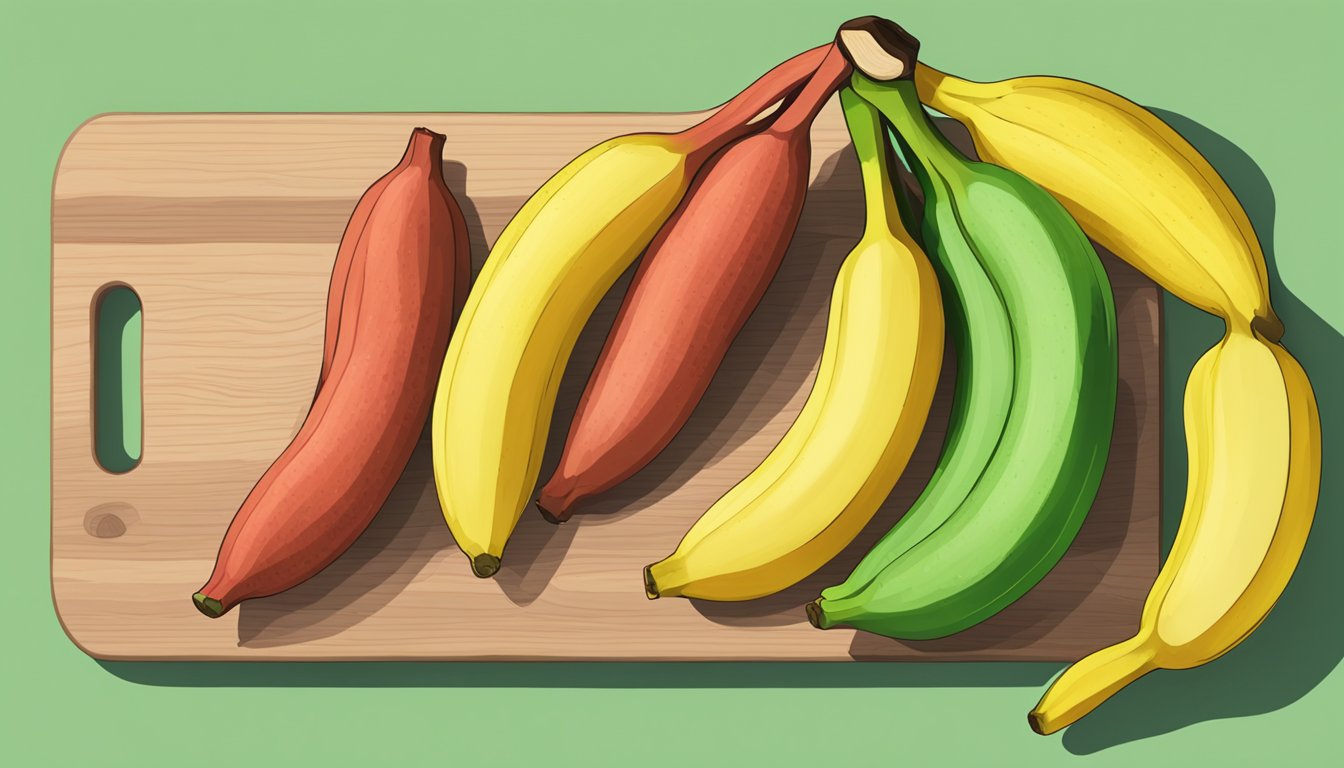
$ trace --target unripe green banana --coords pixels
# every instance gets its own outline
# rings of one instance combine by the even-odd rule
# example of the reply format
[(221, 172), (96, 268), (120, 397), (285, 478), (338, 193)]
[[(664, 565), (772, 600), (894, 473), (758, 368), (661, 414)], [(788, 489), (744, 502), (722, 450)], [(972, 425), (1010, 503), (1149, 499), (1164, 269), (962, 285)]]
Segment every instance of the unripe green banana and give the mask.
[[(940, 506), (900, 525), (913, 533), (893, 533), (860, 569), (861, 573), (808, 608), (809, 618), (822, 629), (841, 624), (904, 639), (931, 639), (958, 632), (990, 617), (1030, 590), (1056, 563), (1073, 539), (1095, 497), (1109, 448), (1118, 378), (1114, 305), (1107, 278), (1089, 241), (1063, 207), (1041, 188), (1009, 170), (965, 159), (933, 127), (918, 100), (909, 65), (890, 82), (880, 85), (857, 72), (852, 87), (894, 123), (925, 190), (925, 241), (945, 269), (961, 249), (975, 256), (1007, 313), (1010, 356), (1006, 361), (975, 347), (969, 331), (958, 350), (958, 376), (971, 379), (960, 391), (950, 440), (925, 496), (942, 493), (940, 486), (956, 479), (955, 510)], [(983, 431), (966, 413), (981, 406), (971, 390), (982, 376), (1002, 382), (1009, 400), (1006, 420)], [(968, 492), (961, 489), (964, 479), (943, 469), (963, 454), (987, 457)], [(984, 304), (965, 304), (969, 329)], [(948, 269), (948, 280), (959, 288), (957, 276)], [(859, 70), (872, 61), (854, 60)]]

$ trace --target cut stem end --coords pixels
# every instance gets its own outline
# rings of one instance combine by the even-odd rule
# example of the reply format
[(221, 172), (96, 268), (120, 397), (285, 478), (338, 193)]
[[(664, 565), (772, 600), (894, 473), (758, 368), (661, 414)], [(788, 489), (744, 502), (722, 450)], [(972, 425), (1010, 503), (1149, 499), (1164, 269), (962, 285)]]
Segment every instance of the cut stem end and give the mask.
[(866, 16), (850, 20), (842, 25), (837, 32), (836, 43), (854, 68), (875, 81), (887, 81), (912, 78), (920, 45), (918, 40), (894, 22), (875, 16)]

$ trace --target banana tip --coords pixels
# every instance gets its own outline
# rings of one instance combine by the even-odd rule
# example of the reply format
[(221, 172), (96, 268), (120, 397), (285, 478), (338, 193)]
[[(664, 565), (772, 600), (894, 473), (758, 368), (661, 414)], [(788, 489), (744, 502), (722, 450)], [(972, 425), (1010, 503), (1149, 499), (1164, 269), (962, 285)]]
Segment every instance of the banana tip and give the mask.
[(822, 610), (818, 601), (813, 601), (808, 603), (805, 607), (806, 616), (810, 624), (817, 629), (827, 629), (822, 624)]
[(653, 600), (658, 599), (660, 595), (656, 582), (651, 571), (651, 566), (646, 566), (643, 570), (643, 578), (646, 595), (648, 599)]
[(198, 592), (193, 595), (193, 603), (198, 610), (204, 615), (212, 619), (221, 617), (227, 610), (219, 600), (206, 596), (203, 592)]
[(471, 567), (474, 574), (480, 578), (489, 578), (495, 575), (498, 571), (500, 567), (500, 558), (489, 554), (482, 554), (475, 557), (471, 560)]
[(1028, 725), (1034, 732), (1040, 735), (1048, 735), (1051, 731), (1047, 730), (1044, 721), (1044, 716), (1038, 711), (1034, 710), (1027, 714)]

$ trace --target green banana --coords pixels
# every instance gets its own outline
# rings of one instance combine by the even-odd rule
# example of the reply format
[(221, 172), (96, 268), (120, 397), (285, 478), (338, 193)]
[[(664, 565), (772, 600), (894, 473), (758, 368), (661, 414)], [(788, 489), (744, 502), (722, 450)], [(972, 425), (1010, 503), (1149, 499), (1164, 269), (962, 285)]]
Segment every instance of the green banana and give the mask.
[[(919, 501), (846, 581), (807, 607), (810, 620), (820, 628), (845, 625), (903, 639), (932, 639), (961, 631), (990, 617), (1023, 595), (1055, 565), (1075, 536), (1095, 496), (1109, 450), (1118, 381), (1115, 312), (1108, 280), (1089, 241), (1063, 207), (1040, 187), (1010, 170), (966, 159), (935, 130), (918, 99), (909, 66), (900, 77), (879, 85), (856, 71), (852, 88), (892, 121), (925, 193), (924, 239), (953, 292), (944, 299), (958, 357), (958, 384), (949, 435), (939, 467)], [(996, 300), (988, 301), (974, 278), (987, 276)], [(1008, 339), (988, 342), (1006, 320)], [(978, 262), (980, 275), (966, 262)]]

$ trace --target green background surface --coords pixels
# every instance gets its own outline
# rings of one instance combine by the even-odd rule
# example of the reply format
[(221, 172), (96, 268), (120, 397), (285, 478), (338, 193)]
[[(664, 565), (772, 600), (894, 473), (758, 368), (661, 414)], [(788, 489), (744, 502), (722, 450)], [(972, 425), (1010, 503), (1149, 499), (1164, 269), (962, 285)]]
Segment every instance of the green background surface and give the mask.
[[(1320, 764), (1337, 745), (1339, 712), (1344, 711), (1344, 625), (1339, 608), (1344, 490), (1337, 461), (1344, 389), (1344, 261), (1338, 254), (1339, 194), (1327, 175), (1340, 168), (1337, 36), (1342, 20), (1335, 3), (1053, 2), (764, 2), (564, 3), (337, 2), (302, 6), (267, 2), (5, 2), (0, 10), (1, 260), (8, 299), (1, 303), (0, 430), (7, 524), (0, 545), (4, 589), (0, 700), (0, 754), (23, 765), (426, 764), (1054, 764), (1083, 759), (1095, 765)], [(1061, 736), (1034, 736), (1023, 717), (1060, 667), (1047, 664), (439, 664), (283, 665), (100, 664), (78, 652), (58, 627), (49, 594), (49, 199), (55, 162), (65, 138), (86, 118), (104, 111), (478, 111), (687, 110), (721, 102), (775, 62), (827, 37), (839, 21), (869, 12), (896, 18), (922, 39), (928, 62), (979, 80), (1029, 73), (1065, 74), (1103, 84), (1159, 110), (1209, 155), (1245, 202), (1271, 254), (1275, 304), (1288, 329), (1285, 343), (1303, 360), (1320, 396), (1326, 470), (1316, 527), (1297, 575), (1269, 621), (1237, 651), (1197, 671), (1151, 674)], [(1184, 450), (1178, 406), (1186, 372), (1220, 331), (1216, 322), (1167, 300), (1165, 510), (1175, 516), (1184, 493)]]

